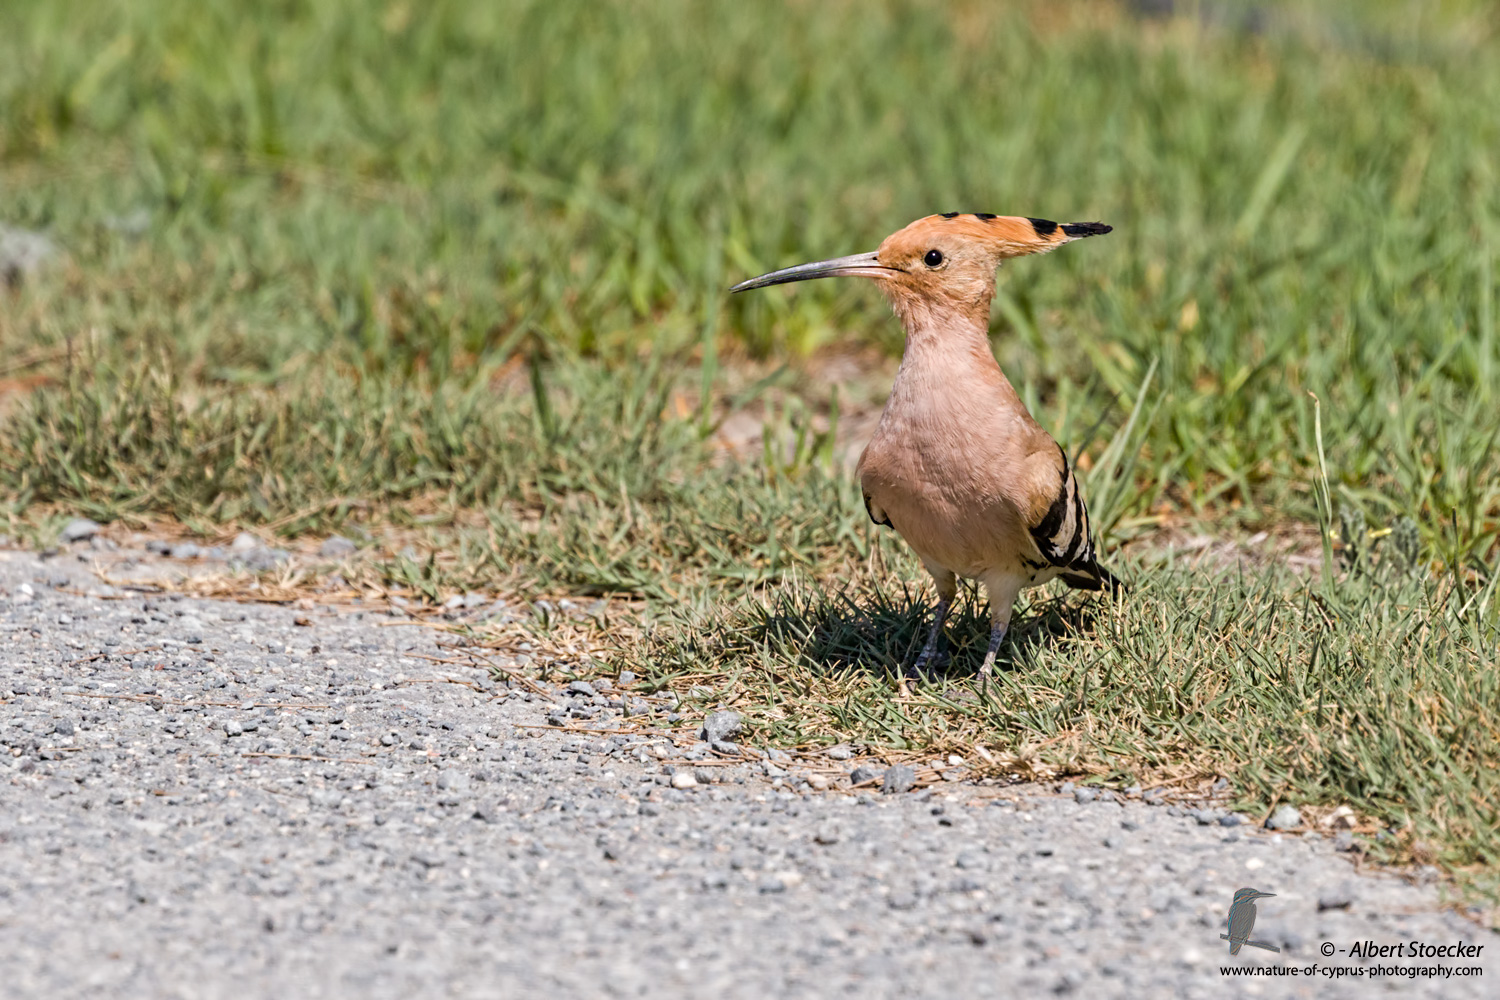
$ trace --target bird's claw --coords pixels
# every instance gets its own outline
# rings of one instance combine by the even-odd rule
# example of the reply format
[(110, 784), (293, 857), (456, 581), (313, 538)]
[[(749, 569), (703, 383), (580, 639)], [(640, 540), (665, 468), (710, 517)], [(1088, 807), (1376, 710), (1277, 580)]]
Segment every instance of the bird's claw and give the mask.
[(950, 654), (945, 650), (924, 649), (904, 675), (903, 679), (903, 688), (908, 680), (915, 683), (925, 682), (931, 679), (930, 673), (937, 673), (946, 668), (950, 661)]

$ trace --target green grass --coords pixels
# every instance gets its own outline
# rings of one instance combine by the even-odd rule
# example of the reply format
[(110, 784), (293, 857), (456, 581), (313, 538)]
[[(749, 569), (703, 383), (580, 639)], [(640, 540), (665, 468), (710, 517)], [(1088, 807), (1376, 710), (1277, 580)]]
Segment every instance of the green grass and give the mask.
[[(391, 581), (430, 592), (502, 577), (533, 589), (637, 594), (656, 630), (613, 651), (664, 684), (709, 677), (777, 740), (860, 738), (908, 752), (979, 741), (998, 754), (1105, 777), (1195, 770), (1232, 776), (1245, 800), (1347, 801), (1412, 836), (1438, 840), (1446, 862), (1493, 868), (1497, 860), (1495, 675), (1500, 549), (1500, 368), (1495, 289), (1500, 279), (1500, 19), (1484, 4), (1265, 5), (1256, 30), (1236, 18), (1141, 20), (1117, 4), (731, 3), (112, 3), (24, 0), (0, 8), (0, 223), (48, 232), (67, 258), (0, 295), (0, 514), (15, 531), (45, 532), (64, 511), (109, 518), (174, 518), (203, 533), (260, 524), (288, 534), (383, 522), (428, 531), (454, 558), (386, 567)], [(1040, 597), (1023, 616), (1010, 670), (982, 701), (934, 692), (893, 708), (888, 671), (910, 647), (923, 599), (920, 570), (895, 541), (874, 531), (808, 414), (829, 411), (829, 387), (806, 377), (758, 387), (740, 366), (854, 349), (898, 353), (901, 334), (870, 287), (830, 281), (728, 299), (728, 283), (780, 265), (863, 250), (919, 214), (955, 209), (1111, 222), (1113, 235), (1005, 268), (992, 323), (997, 355), (1043, 423), (1093, 468), (1087, 487), (1108, 548), (1129, 540), (1133, 594), (1119, 605)], [(1157, 564), (1151, 536), (1165, 521), (1232, 537), (1317, 523), (1327, 542), (1324, 572), (1312, 583), (1273, 566), (1231, 571)], [(731, 400), (777, 407), (802, 447), (738, 465), (713, 450), (711, 430)], [(976, 642), (974, 608), (954, 634)]]

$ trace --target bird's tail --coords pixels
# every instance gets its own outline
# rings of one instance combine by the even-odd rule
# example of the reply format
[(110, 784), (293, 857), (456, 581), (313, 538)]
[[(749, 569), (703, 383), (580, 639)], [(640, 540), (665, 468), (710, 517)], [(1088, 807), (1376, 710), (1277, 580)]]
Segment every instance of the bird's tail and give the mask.
[(1127, 585), (1111, 572), (1096, 563), (1096, 567), (1102, 584), (1109, 590), (1112, 595), (1118, 595), (1129, 591)]
[(1243, 944), (1241, 941), (1233, 941), (1230, 946), (1229, 952), (1232, 956), (1239, 954)]

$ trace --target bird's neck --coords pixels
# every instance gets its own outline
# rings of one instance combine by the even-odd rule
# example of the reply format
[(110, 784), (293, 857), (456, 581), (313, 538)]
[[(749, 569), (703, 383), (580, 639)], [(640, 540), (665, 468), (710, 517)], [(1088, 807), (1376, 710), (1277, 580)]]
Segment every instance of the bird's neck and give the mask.
[[(997, 396), (1018, 401), (1016, 394), (994, 358), (988, 335), (989, 301), (988, 296), (981, 302), (973, 302), (959, 308), (916, 301), (897, 302), (896, 310), (905, 327), (906, 345), (892, 394), (903, 396), (978, 392), (992, 404)], [(985, 401), (975, 398), (974, 402), (983, 405)]]

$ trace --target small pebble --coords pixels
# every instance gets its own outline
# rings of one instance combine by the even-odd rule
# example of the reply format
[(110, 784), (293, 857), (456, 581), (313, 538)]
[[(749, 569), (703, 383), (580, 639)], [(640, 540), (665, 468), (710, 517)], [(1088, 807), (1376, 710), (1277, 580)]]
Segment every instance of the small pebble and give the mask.
[(1354, 899), (1352, 888), (1346, 883), (1323, 891), (1319, 894), (1317, 907), (1320, 912), (1333, 909), (1349, 909)]
[(332, 535), (319, 546), (319, 557), (326, 559), (343, 559), (357, 551), (357, 544), (349, 539), (339, 535)]
[(1266, 827), (1273, 830), (1289, 830), (1299, 828), (1302, 824), (1302, 819), (1299, 810), (1288, 804), (1280, 806), (1266, 822)]
[(742, 731), (743, 718), (739, 713), (731, 711), (718, 711), (707, 716), (701, 730), (701, 738), (711, 744), (731, 740)]
[(886, 794), (897, 794), (907, 792), (914, 787), (916, 780), (916, 774), (914, 769), (908, 765), (898, 764), (887, 769), (882, 780), (882, 792)]
[(69, 543), (91, 539), (102, 530), (102, 526), (93, 520), (86, 518), (75, 518), (67, 523), (63, 528), (59, 536), (61, 541)]

